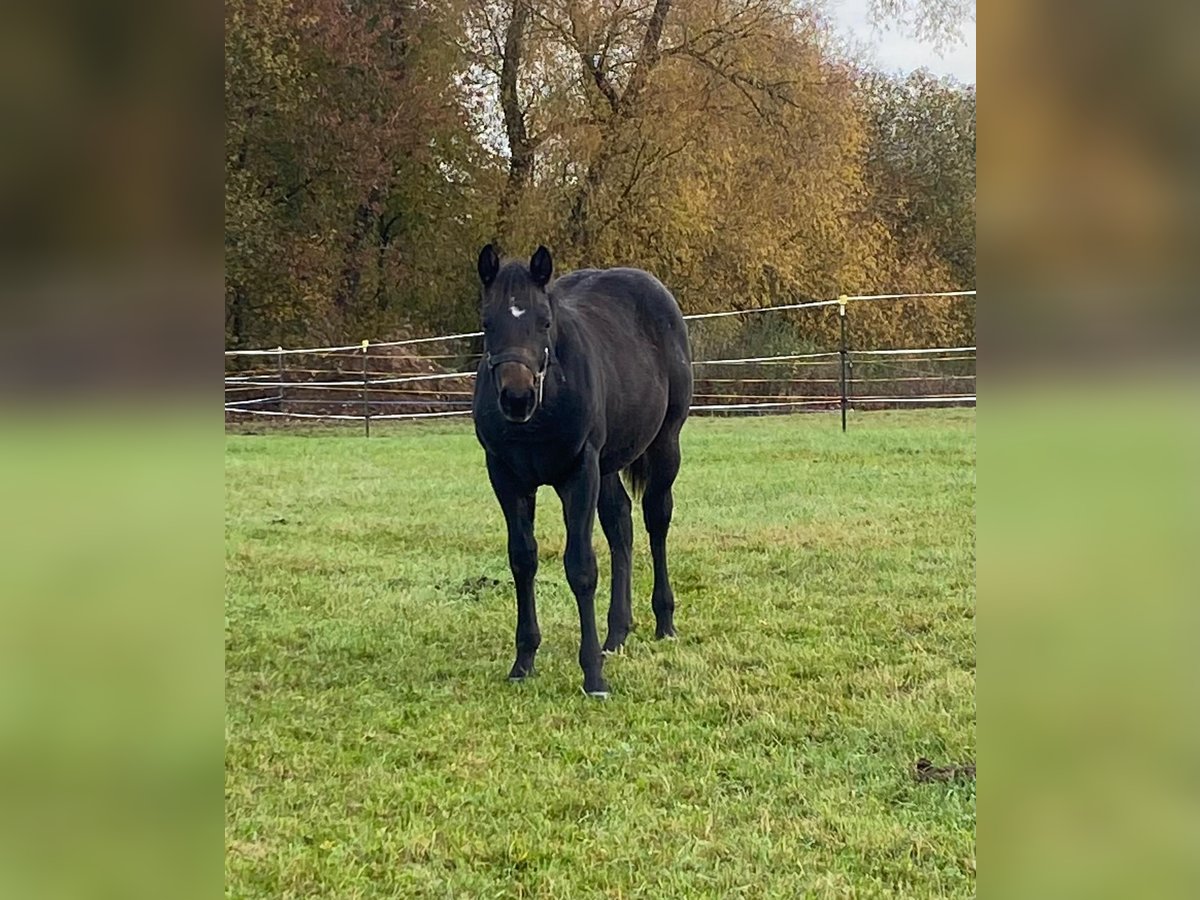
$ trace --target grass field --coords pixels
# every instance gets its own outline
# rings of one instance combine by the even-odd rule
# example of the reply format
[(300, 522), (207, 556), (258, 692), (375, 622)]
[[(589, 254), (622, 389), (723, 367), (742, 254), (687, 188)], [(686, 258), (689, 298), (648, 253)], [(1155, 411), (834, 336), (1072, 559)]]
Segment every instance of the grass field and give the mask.
[[(539, 495), (539, 677), (509, 685), (514, 614), (503, 527), (472, 432), (466, 423), (397, 427), (380, 436), (229, 435), (226, 447), (226, 870), (230, 897), (625, 897), (972, 896), (975, 888), (975, 783), (916, 781), (912, 765), (921, 756), (943, 765), (974, 760), (974, 410), (860, 413), (846, 436), (828, 415), (692, 421), (686, 426), (670, 548), (680, 640), (654, 643), (646, 533), (635, 518), (634, 611), (638, 627), (624, 655), (607, 661), (611, 700), (591, 701), (580, 693), (577, 614), (560, 565), (564, 541), (559, 502), (549, 488)], [(601, 626), (608, 590), (607, 550), (598, 532)]]

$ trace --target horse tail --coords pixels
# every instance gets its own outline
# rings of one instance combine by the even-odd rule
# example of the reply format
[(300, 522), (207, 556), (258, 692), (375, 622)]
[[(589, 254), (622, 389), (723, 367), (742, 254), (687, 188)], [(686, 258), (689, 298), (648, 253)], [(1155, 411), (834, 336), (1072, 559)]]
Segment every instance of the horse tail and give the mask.
[(644, 492), (649, 478), (649, 464), (645, 453), (632, 462), (627, 468), (622, 471), (622, 477), (628, 490), (635, 499), (640, 498)]

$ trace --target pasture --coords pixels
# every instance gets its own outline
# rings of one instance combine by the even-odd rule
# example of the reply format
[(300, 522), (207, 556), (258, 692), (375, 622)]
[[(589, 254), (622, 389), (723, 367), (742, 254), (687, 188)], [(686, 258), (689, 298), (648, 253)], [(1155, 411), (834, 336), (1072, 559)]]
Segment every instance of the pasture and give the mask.
[[(553, 490), (539, 492), (538, 608), (543, 636), (536, 678), (509, 685), (515, 610), (502, 522), (470, 424), (394, 425), (366, 441), (358, 430), (228, 435), (226, 443), (226, 892), (231, 897), (624, 897), (973, 896), (975, 887), (975, 784), (970, 780), (918, 781), (912, 770), (919, 757), (940, 765), (975, 761), (974, 409), (859, 413), (845, 435), (832, 414), (738, 419), (692, 419), (685, 428), (670, 547), (680, 640), (654, 643), (647, 539), (635, 506), (634, 631), (624, 654), (606, 662), (612, 698), (592, 701), (579, 692), (578, 616), (562, 570), (563, 522)], [(608, 553), (597, 526), (599, 621), (608, 603)]]

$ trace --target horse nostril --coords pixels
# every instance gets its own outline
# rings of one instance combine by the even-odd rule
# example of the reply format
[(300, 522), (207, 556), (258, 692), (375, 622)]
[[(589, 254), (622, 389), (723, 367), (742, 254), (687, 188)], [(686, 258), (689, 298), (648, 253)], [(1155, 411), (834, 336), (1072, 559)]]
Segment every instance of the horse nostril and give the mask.
[(505, 389), (500, 392), (499, 398), (501, 409), (509, 418), (524, 419), (532, 413), (536, 395), (531, 390), (517, 391), (512, 391)]

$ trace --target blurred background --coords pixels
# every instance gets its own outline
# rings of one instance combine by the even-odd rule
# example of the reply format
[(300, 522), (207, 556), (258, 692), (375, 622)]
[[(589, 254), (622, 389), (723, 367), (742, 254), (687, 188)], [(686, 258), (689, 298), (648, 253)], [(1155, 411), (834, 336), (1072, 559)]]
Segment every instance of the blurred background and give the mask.
[[(215, 399), (217, 348), (447, 328), (471, 315), (473, 253), (490, 236), (522, 256), (534, 241), (553, 245), (563, 266), (632, 257), (671, 278), (689, 312), (859, 290), (977, 286), (966, 209), (974, 210), (974, 74), (960, 66), (974, 8), (950, 0), (861, 4), (673, 3), (649, 55), (653, 3), (532, 4), (511, 43), (512, 4), (263, 2), (105, 3), (17, 4), (0, 30), (0, 339), (0, 484), (6, 553), (0, 573), (0, 893), (15, 896), (176, 896), (220, 890), (222, 451)], [(1197, 880), (1197, 624), (1197, 368), (1195, 287), (1200, 261), (1197, 5), (1013, 2), (984, 9), (978, 59), (985, 91), (979, 236), (984, 356), (979, 538), (981, 885), (992, 896), (1186, 896)], [(945, 46), (913, 63), (911, 43)]]

